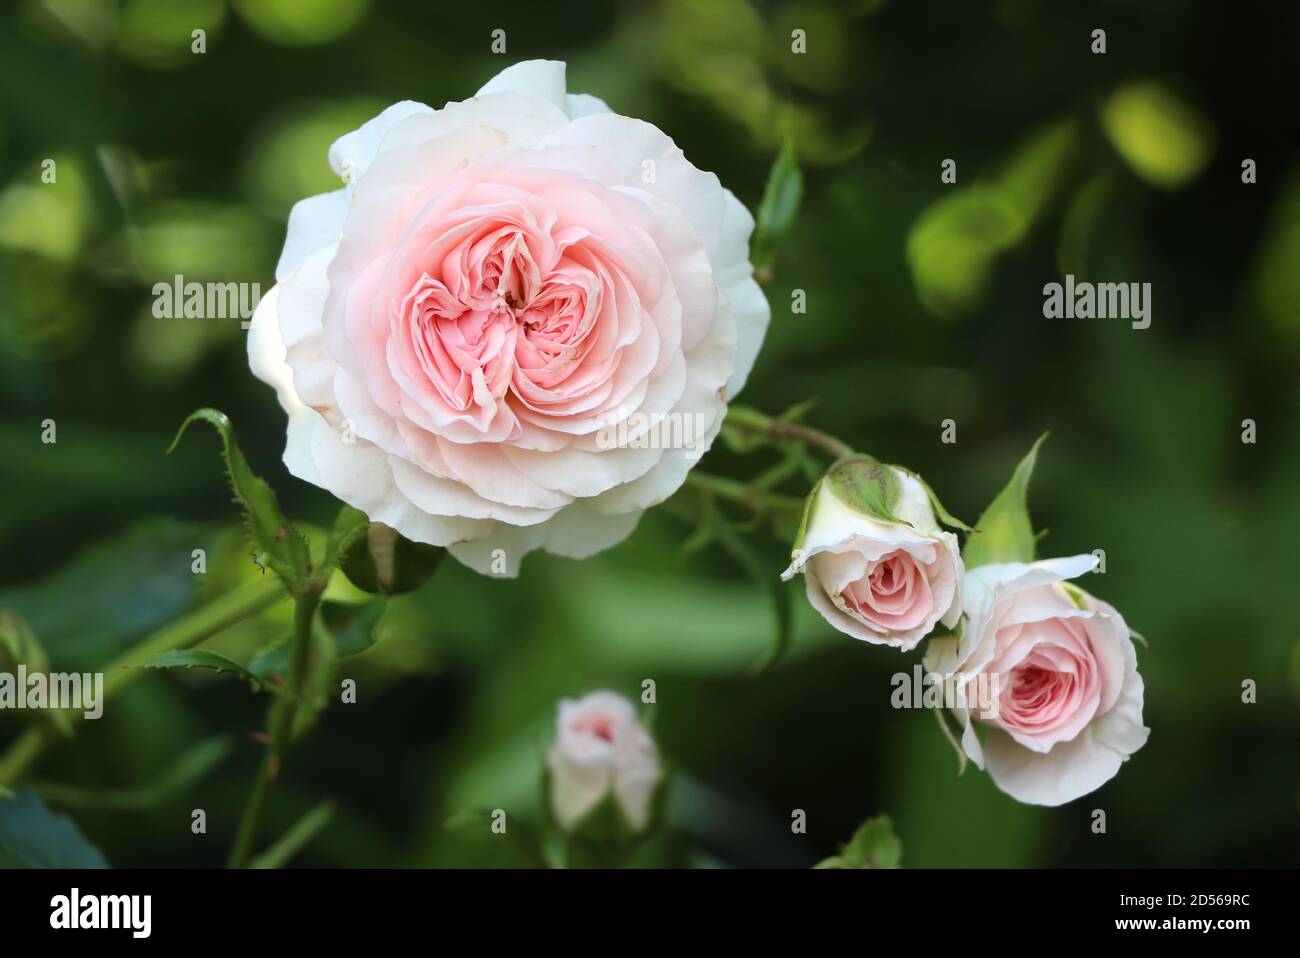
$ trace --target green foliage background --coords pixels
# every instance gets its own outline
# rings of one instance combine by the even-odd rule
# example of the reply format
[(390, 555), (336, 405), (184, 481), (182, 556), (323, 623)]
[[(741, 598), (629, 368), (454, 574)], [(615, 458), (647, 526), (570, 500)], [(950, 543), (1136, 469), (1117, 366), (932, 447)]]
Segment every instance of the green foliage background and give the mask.
[[(254, 577), (211, 441), (192, 440), (162, 457), (180, 419), (198, 405), (229, 412), (253, 468), (271, 481), (287, 514), (328, 527), (336, 505), (280, 466), (284, 420), (271, 392), (248, 373), (238, 321), (154, 319), (150, 286), (172, 278), (270, 283), (290, 205), (336, 185), (324, 159), (329, 142), (395, 100), (462, 100), (507, 63), (536, 56), (568, 60), (570, 86), (659, 125), (753, 209), (781, 140), (793, 142), (807, 178), (803, 208), (775, 263), (773, 325), (743, 401), (774, 413), (815, 394), (810, 420), (875, 455), (922, 472), (959, 517), (977, 516), (1036, 436), (1050, 427), (1029, 500), (1046, 555), (1105, 549), (1108, 570), (1085, 583), (1142, 631), (1150, 743), (1101, 791), (1057, 810), (1017, 806), (972, 768), (962, 778), (930, 715), (889, 708), (890, 675), (920, 661), (833, 634), (794, 590), (794, 647), (775, 669), (749, 674), (773, 640), (770, 600), (721, 548), (681, 555), (690, 528), (664, 508), (647, 515), (631, 541), (584, 564), (535, 554), (515, 582), (490, 581), (448, 561), (430, 586), (389, 603), (376, 646), (350, 663), (360, 704), (329, 708), (309, 744), (292, 753), (269, 810), (268, 835), (282, 832), (324, 797), (336, 802), (333, 820), (294, 860), (309, 865), (495, 865), (519, 861), (484, 829), (442, 827), (465, 810), (503, 806), (522, 819), (539, 814), (537, 783), (557, 699), (605, 686), (635, 696), (644, 677), (656, 679), (655, 734), (677, 770), (668, 816), (683, 840), (647, 848), (642, 863), (808, 866), (834, 853), (866, 816), (890, 812), (909, 866), (1296, 865), (1300, 846), (1300, 639), (1294, 613), (1300, 509), (1300, 153), (1285, 102), (1300, 11), (1288, 4), (798, 2), (750, 4), (743, 0), (469, 5), (355, 0), (28, 0), (0, 12), (0, 605), (24, 615), (60, 669), (94, 668), (178, 613)], [(263, 707), (245, 683), (196, 671), (146, 675), (36, 768), (50, 807), (69, 813), (113, 865), (220, 865), (256, 764)], [(1153, 283), (1153, 325), (1042, 318), (1042, 286), (1068, 272), (1082, 280)], [(210, 643), (239, 660), (289, 628), (285, 603)], [(705, 459), (708, 470), (745, 479), (765, 465), (718, 448)], [(208, 548), (208, 575), (190, 575), (191, 549)], [(787, 548), (758, 539), (775, 576)], [(492, 29), (507, 30), (508, 55), (489, 54)], [(190, 834), (191, 809), (206, 809), (209, 834)], [(39, 182), (44, 158), (57, 159), (57, 186)], [(807, 810), (809, 834), (790, 834), (794, 808)], [(0, 748), (19, 731), (12, 715), (0, 717)], [(189, 52), (193, 28), (208, 29), (206, 54)], [(940, 420), (956, 420), (958, 443), (940, 443)], [(1244, 157), (1258, 162), (1258, 184), (1240, 183)], [(1089, 52), (1093, 28), (1107, 29), (1107, 53)], [(793, 28), (807, 31), (807, 54), (789, 52)], [(943, 159), (957, 160), (958, 183), (939, 182)], [(1107, 811), (1107, 835), (1091, 834), (1092, 809)], [(39, 442), (43, 419), (57, 420), (57, 444)], [(807, 291), (807, 313), (789, 311), (792, 288)], [(1242, 680), (1258, 682), (1258, 704), (1241, 703)], [(1258, 443), (1240, 442), (1245, 418), (1257, 422)]]

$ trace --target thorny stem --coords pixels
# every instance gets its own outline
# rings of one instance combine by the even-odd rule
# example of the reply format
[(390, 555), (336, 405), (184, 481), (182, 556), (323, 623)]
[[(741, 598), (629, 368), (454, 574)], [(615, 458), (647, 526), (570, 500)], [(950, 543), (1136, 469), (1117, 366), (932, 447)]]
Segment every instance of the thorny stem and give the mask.
[(313, 618), (321, 599), (319, 592), (309, 590), (295, 599), (293, 639), (289, 669), (284, 692), (275, 699), (270, 716), (270, 742), (262, 761), (227, 864), (231, 868), (243, 868), (252, 854), (258, 823), (272, 783), (278, 775), (282, 757), (292, 735), (294, 721), (301, 699), (311, 648)]

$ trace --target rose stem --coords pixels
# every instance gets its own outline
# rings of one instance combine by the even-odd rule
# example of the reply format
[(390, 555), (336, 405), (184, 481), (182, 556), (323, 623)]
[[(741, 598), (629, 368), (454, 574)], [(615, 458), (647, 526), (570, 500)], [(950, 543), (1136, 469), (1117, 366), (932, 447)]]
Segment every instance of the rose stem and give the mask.
[(804, 503), (801, 498), (780, 495), (759, 490), (738, 481), (706, 473), (699, 470), (693, 470), (687, 475), (686, 484), (726, 500), (741, 504), (753, 511), (761, 513), (767, 510), (786, 510), (797, 513), (802, 511)]
[(746, 407), (732, 406), (727, 411), (726, 422), (742, 430), (775, 438), (793, 439), (821, 449), (836, 459), (852, 456), (856, 454), (853, 448), (836, 437), (814, 428), (790, 422), (786, 422)]
[(309, 591), (295, 598), (293, 646), (285, 690), (273, 702), (270, 719), (270, 743), (264, 755), (227, 864), (231, 868), (243, 868), (251, 854), (258, 824), (271, 784), (279, 773), (282, 756), (292, 735), (294, 721), (301, 698), (311, 647), (313, 617), (322, 597), (319, 592)]

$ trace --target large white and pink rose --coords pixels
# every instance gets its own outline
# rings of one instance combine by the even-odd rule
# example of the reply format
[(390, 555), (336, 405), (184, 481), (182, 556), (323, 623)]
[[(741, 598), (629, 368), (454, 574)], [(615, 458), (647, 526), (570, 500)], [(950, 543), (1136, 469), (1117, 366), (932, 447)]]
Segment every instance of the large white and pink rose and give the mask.
[[(600, 99), (566, 93), (564, 63), (529, 60), (506, 69), (470, 99), (437, 108), (400, 102), (333, 144), (328, 157), (343, 186), (295, 205), (273, 287), (254, 315), (248, 348), (253, 372), (274, 387), (288, 416), (287, 468), (413, 540), (439, 545), (482, 572), (501, 556), (510, 575), (532, 548), (579, 558), (616, 544), (632, 531), (642, 510), (672, 495), (717, 434), (728, 400), (744, 386), (769, 320), (768, 304), (752, 277), (748, 248), (753, 218), (714, 175), (695, 169), (665, 133), (642, 121), (614, 114)], [(690, 417), (693, 441), (676, 449), (635, 441), (639, 432), (668, 416)]]
[[(969, 706), (954, 710), (962, 727), (961, 746), (970, 759), (987, 770), (997, 786), (1017, 800), (1031, 804), (1057, 806), (1091, 792), (1113, 777), (1126, 759), (1144, 745), (1150, 732), (1142, 720), (1144, 687), (1127, 623), (1114, 608), (1066, 581), (1093, 570), (1097, 560), (1091, 554), (1029, 563), (998, 563), (966, 571), (960, 638), (932, 639), (926, 651), (926, 670), (944, 676), (957, 689), (964, 689)], [(977, 723), (987, 729), (982, 741), (976, 730)], [(986, 702), (992, 689), (996, 700)]]

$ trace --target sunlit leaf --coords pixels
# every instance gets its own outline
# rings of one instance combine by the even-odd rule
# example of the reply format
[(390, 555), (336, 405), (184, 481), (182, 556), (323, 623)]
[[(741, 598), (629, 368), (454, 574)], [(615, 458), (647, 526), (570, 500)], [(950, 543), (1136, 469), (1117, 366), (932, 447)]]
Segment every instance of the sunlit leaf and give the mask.
[(1101, 107), (1102, 126), (1115, 148), (1140, 177), (1156, 186), (1175, 190), (1194, 178), (1208, 163), (1214, 149), (1214, 129), (1206, 119), (1164, 85), (1155, 81), (1145, 81), (1126, 85), (1115, 91)]

